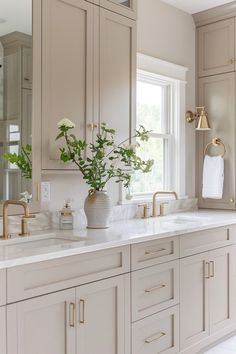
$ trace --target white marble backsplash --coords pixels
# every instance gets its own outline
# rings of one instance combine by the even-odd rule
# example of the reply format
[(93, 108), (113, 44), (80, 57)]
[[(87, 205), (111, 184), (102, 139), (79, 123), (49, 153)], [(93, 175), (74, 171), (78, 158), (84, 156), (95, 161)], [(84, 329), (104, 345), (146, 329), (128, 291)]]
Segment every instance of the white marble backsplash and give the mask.
[[(28, 222), (30, 231), (35, 231), (48, 230), (53, 228), (58, 229), (59, 227), (59, 211), (49, 212), (45, 212), (37, 213), (35, 219), (29, 219)], [(141, 218), (142, 214), (142, 208), (138, 207), (138, 204), (126, 204), (124, 205), (118, 205), (113, 207), (112, 213), (111, 222), (117, 221), (128, 220), (136, 218)], [(178, 212), (184, 212), (193, 211), (197, 210), (197, 199), (182, 199), (175, 201), (168, 201), (167, 210), (167, 214), (170, 214)], [(74, 212), (74, 228), (78, 229), (82, 229), (86, 228), (86, 218), (83, 209), (79, 209)], [(20, 232), (21, 226), (21, 216), (8, 216), (9, 232), (13, 234)], [(2, 218), (0, 218), (0, 229), (2, 235)], [(149, 203), (150, 211), (151, 213), (151, 203)]]

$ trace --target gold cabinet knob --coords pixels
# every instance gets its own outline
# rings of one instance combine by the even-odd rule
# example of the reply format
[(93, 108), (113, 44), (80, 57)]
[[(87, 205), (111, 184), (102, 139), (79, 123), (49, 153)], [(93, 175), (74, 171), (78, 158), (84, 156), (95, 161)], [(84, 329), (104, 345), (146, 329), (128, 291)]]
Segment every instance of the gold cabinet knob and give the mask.
[(231, 58), (229, 62), (229, 64), (234, 64), (235, 63), (235, 59), (233, 58)]
[(231, 198), (230, 201), (230, 203), (234, 203), (235, 199), (234, 201), (234, 198)]

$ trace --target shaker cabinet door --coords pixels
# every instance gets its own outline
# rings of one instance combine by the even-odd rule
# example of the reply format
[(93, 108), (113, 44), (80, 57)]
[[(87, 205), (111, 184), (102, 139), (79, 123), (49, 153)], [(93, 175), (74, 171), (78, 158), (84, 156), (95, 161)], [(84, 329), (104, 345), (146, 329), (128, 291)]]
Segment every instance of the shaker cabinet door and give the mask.
[(59, 148), (62, 144), (62, 140), (54, 141), (58, 133), (57, 124), (62, 118), (66, 117), (75, 123), (74, 133), (82, 139), (89, 139), (86, 135), (87, 129), (87, 122), (92, 119), (93, 76), (93, 5), (87, 1), (79, 0), (42, 0), (42, 169), (75, 169), (74, 165), (61, 162)]
[(8, 306), (7, 311), (7, 346), (8, 354), (75, 354), (75, 289), (72, 289), (16, 303)]
[(116, 141), (120, 142), (128, 138), (130, 133), (130, 129), (135, 111), (135, 97), (136, 75), (136, 25), (134, 21), (106, 10), (100, 8), (100, 73), (99, 71), (100, 81), (100, 100), (99, 104), (100, 122), (104, 122), (116, 130)]
[(236, 271), (235, 256), (236, 250), (235, 246), (230, 246), (209, 252), (210, 268), (211, 275), (210, 280), (210, 291), (209, 289), (210, 299), (209, 303), (210, 309), (210, 334), (212, 335), (217, 332), (231, 325), (234, 320), (235, 322), (235, 302), (236, 294), (235, 287)]
[(77, 317), (77, 354), (130, 354), (129, 340), (130, 332), (129, 286), (129, 275), (123, 275), (121, 276), (100, 281), (79, 287), (76, 290), (77, 308), (78, 306)]
[(200, 27), (198, 30), (198, 69), (199, 77), (207, 76), (212, 75), (219, 74), (227, 72), (234, 71), (235, 67), (235, 38), (234, 19), (232, 18), (204, 26)]
[(209, 264), (208, 253), (204, 253), (182, 259), (181, 258), (180, 265), (180, 346), (182, 350), (195, 344), (209, 336), (209, 305), (208, 301), (209, 295), (209, 283), (208, 281), (210, 276), (209, 271)]

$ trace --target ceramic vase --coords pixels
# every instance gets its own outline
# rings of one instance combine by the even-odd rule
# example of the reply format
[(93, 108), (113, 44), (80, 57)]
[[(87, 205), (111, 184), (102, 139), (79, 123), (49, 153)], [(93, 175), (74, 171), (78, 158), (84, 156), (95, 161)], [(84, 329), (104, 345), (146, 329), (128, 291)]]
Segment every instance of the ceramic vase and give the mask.
[(104, 229), (109, 227), (109, 223), (111, 214), (112, 207), (111, 206), (111, 200), (106, 191), (90, 191), (88, 195), (85, 200), (84, 207), (85, 214), (87, 219), (87, 228), (94, 229)]

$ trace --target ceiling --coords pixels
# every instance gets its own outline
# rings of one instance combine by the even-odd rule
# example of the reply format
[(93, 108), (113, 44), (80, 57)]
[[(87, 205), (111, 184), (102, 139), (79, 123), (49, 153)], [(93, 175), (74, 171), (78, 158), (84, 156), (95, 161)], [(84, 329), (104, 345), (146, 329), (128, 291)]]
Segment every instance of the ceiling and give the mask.
[(232, 0), (162, 0), (162, 1), (182, 10), (188, 13), (192, 14), (209, 9), (218, 6), (232, 2)]
[(1, 0), (0, 21), (0, 36), (1, 36), (14, 31), (19, 31), (28, 34), (32, 34), (32, 0)]

